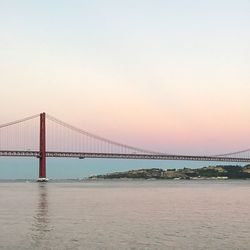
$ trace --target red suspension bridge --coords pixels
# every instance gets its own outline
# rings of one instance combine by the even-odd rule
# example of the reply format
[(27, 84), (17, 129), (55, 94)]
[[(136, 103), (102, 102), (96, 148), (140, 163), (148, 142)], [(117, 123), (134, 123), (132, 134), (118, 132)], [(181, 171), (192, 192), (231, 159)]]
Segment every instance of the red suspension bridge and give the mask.
[(218, 155), (187, 155), (169, 154), (151, 151), (135, 147), (130, 146), (107, 139), (88, 132), (73, 126), (45, 113), (32, 116), (12, 122), (0, 125), (0, 156), (5, 157), (35, 157), (39, 158), (39, 181), (46, 181), (46, 157), (73, 157), (81, 159), (88, 158), (106, 158), (129, 159), (174, 160), (209, 161), (238, 162), (250, 162), (250, 149)]

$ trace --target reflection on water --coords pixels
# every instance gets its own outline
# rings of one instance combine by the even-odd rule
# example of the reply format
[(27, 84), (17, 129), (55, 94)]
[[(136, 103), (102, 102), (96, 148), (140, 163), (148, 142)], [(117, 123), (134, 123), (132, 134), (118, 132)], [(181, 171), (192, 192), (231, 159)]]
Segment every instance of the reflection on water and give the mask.
[(37, 204), (34, 217), (33, 218), (33, 222), (31, 231), (32, 233), (31, 235), (34, 246), (34, 247), (38, 247), (44, 244), (48, 239), (52, 228), (49, 222), (49, 216), (48, 195), (48, 188), (46, 183), (37, 183), (37, 189), (38, 197)]
[(147, 249), (210, 250), (233, 249), (249, 250), (250, 241), (249, 237), (250, 225), (249, 221), (250, 215), (249, 209), (250, 205), (250, 181), (158, 181), (148, 180), (146, 181), (107, 181), (48, 183), (0, 183), (0, 223), (1, 227), (0, 240), (0, 249), (45, 250), (51, 249), (55, 250), (110, 249)]

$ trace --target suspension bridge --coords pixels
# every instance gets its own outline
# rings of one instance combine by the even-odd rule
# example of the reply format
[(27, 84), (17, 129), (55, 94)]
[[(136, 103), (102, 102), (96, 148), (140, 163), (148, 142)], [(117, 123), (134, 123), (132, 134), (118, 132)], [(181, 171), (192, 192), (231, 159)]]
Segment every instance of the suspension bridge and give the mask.
[(15, 121), (0, 125), (0, 156), (5, 157), (37, 157), (39, 160), (39, 176), (38, 181), (47, 181), (46, 174), (46, 157), (58, 157), (77, 158), (81, 159), (88, 158), (102, 158), (125, 159), (169, 160), (202, 161), (240, 162), (250, 163), (250, 149), (229, 153), (217, 155), (189, 155), (169, 154), (160, 152), (156, 152), (135, 147), (113, 141), (78, 128), (45, 113), (34, 115)]

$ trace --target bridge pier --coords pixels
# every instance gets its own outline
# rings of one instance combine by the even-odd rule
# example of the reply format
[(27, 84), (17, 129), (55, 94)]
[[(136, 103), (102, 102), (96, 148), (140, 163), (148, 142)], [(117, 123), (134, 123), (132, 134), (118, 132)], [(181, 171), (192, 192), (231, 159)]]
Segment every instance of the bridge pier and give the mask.
[(48, 181), (48, 178), (46, 178), (46, 115), (45, 113), (41, 113), (40, 116), (40, 149), (39, 166), (39, 178), (36, 180), (40, 182), (44, 182)]

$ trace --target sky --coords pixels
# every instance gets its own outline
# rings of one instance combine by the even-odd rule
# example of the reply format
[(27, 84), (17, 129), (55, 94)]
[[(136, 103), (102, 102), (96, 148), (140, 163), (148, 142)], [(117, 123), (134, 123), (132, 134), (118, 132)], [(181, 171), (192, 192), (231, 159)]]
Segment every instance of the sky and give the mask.
[(80, 128), (116, 141), (143, 148), (164, 152), (191, 154), (208, 154), (228, 152), (249, 148), (250, 106), (250, 2), (246, 0), (231, 1), (221, 0), (202, 1), (194, 0), (153, 0), (121, 1), (109, 0), (103, 1), (91, 0), (52, 0), (37, 1), (25, 0), (0, 0), (0, 103), (1, 109), (0, 124), (42, 112), (48, 113)]

